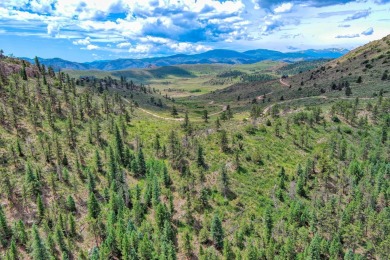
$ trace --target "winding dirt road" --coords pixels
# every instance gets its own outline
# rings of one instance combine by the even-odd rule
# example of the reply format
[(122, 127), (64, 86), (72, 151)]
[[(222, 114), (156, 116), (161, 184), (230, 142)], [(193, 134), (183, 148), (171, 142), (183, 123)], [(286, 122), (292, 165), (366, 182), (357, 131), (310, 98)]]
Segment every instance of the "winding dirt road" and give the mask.
[(287, 83), (282, 80), (282, 78), (279, 79), (281, 80), (279, 80), (281, 84), (287, 87), (290, 87), (290, 84)]
[[(138, 107), (139, 110), (154, 117), (164, 120), (173, 121), (184, 121), (184, 118), (178, 118), (164, 117), (151, 112), (140, 107)], [(225, 105), (220, 105), (223, 107), (221, 111), (210, 114), (208, 115), (210, 116), (214, 116), (222, 113), (227, 110), (227, 106)], [(191, 118), (191, 121), (196, 122), (200, 122), (205, 120), (199, 117), (197, 118)], [(123, 99), (124, 101), (130, 104), (132, 103), (128, 100), (124, 98)]]

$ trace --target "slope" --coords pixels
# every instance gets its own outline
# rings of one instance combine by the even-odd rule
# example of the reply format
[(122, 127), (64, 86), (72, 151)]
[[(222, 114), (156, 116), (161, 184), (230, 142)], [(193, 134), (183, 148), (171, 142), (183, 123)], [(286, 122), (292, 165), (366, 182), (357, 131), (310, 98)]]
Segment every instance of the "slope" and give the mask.
[[(242, 119), (249, 113), (235, 114), (228, 106), (217, 121), (206, 116), (202, 123), (192, 117), (180, 112), (181, 122), (163, 120), (140, 111), (130, 96), (144, 96), (136, 102), (142, 107), (154, 105), (147, 99), (160, 97), (151, 89), (109, 79), (84, 81), (73, 79), (64, 74), (50, 74), (40, 65), (25, 64), (27, 78), (21, 61), (9, 58), (0, 61), (0, 94), (1, 98), (0, 117), (0, 257), (7, 259), (218, 259), (233, 259), (241, 257), (245, 259), (347, 259), (372, 258), (385, 259), (389, 254), (390, 218), (389, 203), (390, 147), (388, 138), (390, 99), (380, 96), (371, 102), (372, 110), (362, 101), (341, 100), (332, 107), (322, 106), (304, 108), (302, 103), (290, 113), (279, 113), (271, 108), (272, 116), (263, 116), (257, 108), (251, 111), (251, 122)], [(171, 104), (165, 99), (163, 109), (170, 110)]]

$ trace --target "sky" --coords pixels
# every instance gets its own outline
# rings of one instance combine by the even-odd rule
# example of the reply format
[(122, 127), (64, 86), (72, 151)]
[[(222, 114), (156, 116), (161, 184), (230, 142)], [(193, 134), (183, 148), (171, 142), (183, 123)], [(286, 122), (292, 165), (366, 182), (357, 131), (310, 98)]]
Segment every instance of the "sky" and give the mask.
[(138, 58), (199, 53), (214, 49), (229, 49), (239, 51), (258, 49), (270, 49), (286, 52), (310, 49), (339, 48), (351, 49), (390, 34), (390, 0), (211, 0), (35, 0), (0, 0), (0, 47), (6, 54), (21, 57), (35, 57), (52, 58), (56, 57), (72, 61), (85, 62), (96, 60), (108, 60), (122, 58)]

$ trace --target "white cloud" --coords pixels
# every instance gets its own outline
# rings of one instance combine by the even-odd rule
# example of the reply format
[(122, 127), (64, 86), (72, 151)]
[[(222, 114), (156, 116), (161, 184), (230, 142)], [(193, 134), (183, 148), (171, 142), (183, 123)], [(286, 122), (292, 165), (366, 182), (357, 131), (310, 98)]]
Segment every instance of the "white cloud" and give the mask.
[(128, 51), (129, 53), (142, 54), (149, 53), (150, 51), (153, 47), (152, 45), (148, 44), (144, 45), (138, 45), (129, 49)]
[(94, 50), (101, 48), (100, 47), (96, 45), (90, 44), (85, 47), (87, 48), (83, 48), (81, 49)]
[(285, 13), (291, 11), (293, 7), (293, 4), (291, 3), (284, 3), (274, 9), (274, 12), (277, 13)]
[(83, 45), (85, 46), (90, 45), (90, 37), (86, 37), (85, 39), (80, 39), (73, 41), (73, 44), (76, 45)]
[(193, 44), (185, 42), (181, 42), (177, 43), (174, 43), (168, 46), (176, 52), (183, 53), (187, 53), (202, 52), (207, 51), (212, 49), (212, 48), (199, 44)]
[(48, 35), (54, 37), (59, 35), (61, 26), (56, 22), (52, 22), (47, 25), (47, 31)]
[(115, 46), (118, 48), (127, 48), (131, 46), (131, 43), (127, 42), (123, 42), (118, 44)]

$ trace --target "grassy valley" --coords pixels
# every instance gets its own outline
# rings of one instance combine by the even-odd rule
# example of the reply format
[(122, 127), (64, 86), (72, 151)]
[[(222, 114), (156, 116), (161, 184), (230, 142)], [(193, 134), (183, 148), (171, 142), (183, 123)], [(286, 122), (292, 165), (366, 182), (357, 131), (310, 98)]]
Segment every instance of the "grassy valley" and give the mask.
[(249, 65), (184, 65), (115, 71), (55, 71), (42, 65), (37, 61), (33, 64), (5, 56), (0, 58), (0, 188), (0, 259), (287, 259), (387, 259), (390, 254), (390, 125), (389, 70), (389, 37), (354, 50), (340, 59), (289, 64), (267, 61)]

